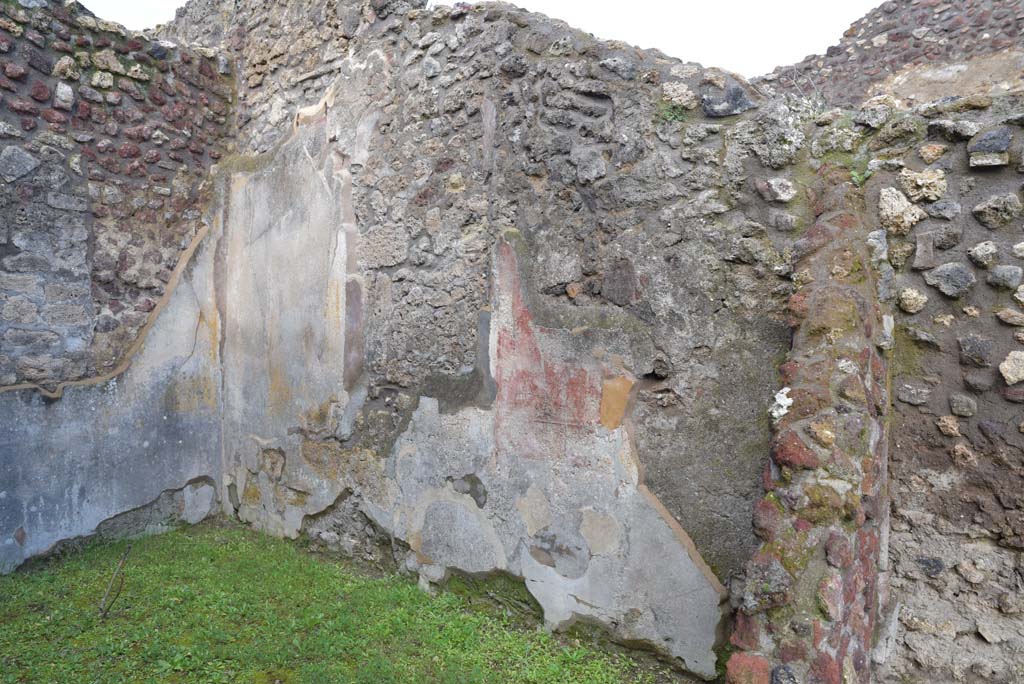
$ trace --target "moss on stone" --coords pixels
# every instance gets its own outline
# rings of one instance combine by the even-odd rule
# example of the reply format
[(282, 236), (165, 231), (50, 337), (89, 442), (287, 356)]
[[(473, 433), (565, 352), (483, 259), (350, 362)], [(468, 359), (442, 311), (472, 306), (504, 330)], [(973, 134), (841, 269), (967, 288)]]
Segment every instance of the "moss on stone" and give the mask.
[(907, 377), (918, 377), (922, 372), (921, 351), (914, 341), (909, 337), (904, 326), (900, 325), (895, 327), (894, 336), (894, 344), (892, 352), (892, 372), (894, 376)]
[(715, 646), (714, 651), (716, 655), (716, 670), (717, 681), (724, 681), (727, 664), (732, 655), (740, 650), (728, 642)]
[(804, 494), (808, 497), (809, 505), (798, 512), (800, 518), (818, 525), (833, 522), (843, 509), (843, 501), (836, 491), (830, 487), (815, 484), (804, 488)]
[(658, 103), (656, 107), (655, 114), (656, 121), (671, 123), (681, 123), (687, 120), (689, 113), (687, 109), (680, 105), (673, 103), (663, 97)]
[(834, 296), (828, 296), (821, 300), (814, 302), (814, 309), (808, 317), (806, 324), (806, 331), (809, 336), (816, 336), (835, 332), (844, 333), (852, 331), (858, 328), (860, 324), (860, 317), (856, 303), (848, 296), (838, 294)]
[(807, 565), (813, 554), (813, 548), (807, 548), (808, 532), (798, 532), (794, 529), (790, 529), (781, 535), (775, 540), (763, 547), (762, 552), (777, 557), (787, 571), (794, 576), (798, 576)]
[(444, 589), (464, 599), (471, 609), (495, 616), (504, 616), (520, 626), (534, 626), (543, 618), (543, 608), (529, 592), (523, 580), (501, 573), (493, 573), (482, 576), (473, 576), (458, 574), (451, 576), (445, 584)]
[(873, 150), (880, 150), (899, 141), (902, 145), (910, 145), (925, 138), (926, 134), (926, 125), (923, 119), (911, 113), (898, 113), (893, 117), (879, 130), (870, 137), (869, 147)]

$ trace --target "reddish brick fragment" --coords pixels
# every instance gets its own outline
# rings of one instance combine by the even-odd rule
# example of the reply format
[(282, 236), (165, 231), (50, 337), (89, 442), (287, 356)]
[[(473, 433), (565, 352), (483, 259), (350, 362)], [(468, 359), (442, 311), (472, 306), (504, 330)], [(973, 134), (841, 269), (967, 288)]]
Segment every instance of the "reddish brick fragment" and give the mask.
[(837, 660), (823, 652), (818, 654), (808, 673), (808, 684), (842, 684), (841, 666)]
[(738, 611), (735, 616), (735, 622), (732, 634), (730, 638), (730, 643), (737, 648), (744, 650), (753, 650), (759, 645), (760, 625), (756, 616), (748, 615), (742, 611)]
[(41, 117), (49, 123), (56, 124), (63, 124), (67, 122), (67, 116), (61, 112), (51, 109), (46, 109), (41, 112)]
[(130, 142), (124, 142), (118, 149), (119, 156), (126, 159), (136, 158), (141, 156), (141, 151), (138, 145)]
[(30, 97), (38, 102), (44, 103), (49, 101), (51, 94), (51, 89), (44, 83), (40, 81), (36, 81), (31, 85)]
[(825, 547), (827, 562), (832, 566), (840, 569), (849, 567), (853, 561), (851, 544), (844, 534), (837, 532), (832, 532), (827, 541)]
[(3, 72), (7, 77), (15, 80), (19, 80), (24, 77), (28, 70), (23, 65), (13, 62), (8, 62), (4, 64)]
[(780, 644), (779, 651), (779, 659), (784, 663), (789, 663), (806, 660), (807, 656), (807, 645), (801, 641), (785, 641)]
[(8, 100), (7, 105), (10, 110), (17, 113), (34, 116), (38, 116), (40, 110), (36, 104), (24, 98), (20, 98), (16, 97)]
[(786, 528), (788, 522), (778, 503), (770, 498), (762, 498), (755, 506), (753, 518), (754, 528), (759, 537), (769, 542), (773, 540), (779, 532)]
[(807, 447), (793, 430), (787, 430), (776, 438), (773, 450), (773, 456), (779, 465), (795, 468), (802, 468), (813, 469), (820, 466), (820, 459), (814, 451)]
[(757, 654), (737, 652), (730, 657), (726, 667), (726, 684), (770, 684), (770, 665), (766, 658)]

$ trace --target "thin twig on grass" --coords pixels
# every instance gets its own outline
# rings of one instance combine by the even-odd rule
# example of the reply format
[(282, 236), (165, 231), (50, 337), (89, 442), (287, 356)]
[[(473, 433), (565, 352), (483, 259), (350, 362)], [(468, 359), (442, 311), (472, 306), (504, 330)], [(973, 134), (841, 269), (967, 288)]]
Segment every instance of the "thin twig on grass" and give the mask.
[[(108, 584), (108, 586), (99, 606), (100, 616), (105, 619), (108, 615), (114, 603), (120, 595), (124, 585), (123, 567), (132, 548), (129, 544), (125, 551), (122, 555)], [(110, 595), (116, 580), (120, 580), (116, 591), (112, 598)]]

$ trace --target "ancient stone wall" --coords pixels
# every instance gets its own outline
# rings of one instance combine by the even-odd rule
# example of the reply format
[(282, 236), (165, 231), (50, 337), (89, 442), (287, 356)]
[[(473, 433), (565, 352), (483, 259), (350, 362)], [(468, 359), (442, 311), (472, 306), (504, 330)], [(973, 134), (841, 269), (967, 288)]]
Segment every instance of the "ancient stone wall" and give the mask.
[[(924, 81), (946, 85), (946, 91), (933, 94), (934, 99), (953, 92), (964, 95), (963, 87), (999, 86), (1005, 77), (1011, 86), (1019, 87), (1021, 37), (1024, 33), (1024, 4), (1018, 0), (888, 0), (856, 22), (846, 31), (841, 40), (823, 55), (809, 56), (797, 64), (778, 67), (758, 82), (774, 91), (823, 100), (831, 104), (858, 104), (876, 92), (874, 86), (890, 76), (916, 67), (925, 72)], [(960, 72), (973, 71), (970, 61), (1008, 51), (1018, 50), (1006, 65), (1000, 59), (985, 64), (973, 78), (957, 82)], [(926, 89), (926, 84), (916, 83), (919, 88)]]
[(1024, 465), (1022, 458), (1020, 362), (1024, 357), (1022, 268), (1024, 257), (1021, 187), (1024, 100), (1018, 96), (989, 102), (982, 100), (921, 108), (901, 115), (919, 134), (908, 138), (880, 165), (868, 188), (870, 221), (888, 234), (888, 257), (895, 274), (880, 295), (898, 304), (893, 343), (894, 414), (891, 427), (892, 533), (889, 540), (891, 603), (880, 646), (880, 680), (941, 682), (966, 681), (1018, 682), (1024, 677), (1024, 606), (1020, 601), (1024, 587)]
[[(0, 570), (77, 536), (131, 532), (202, 518), (213, 506), (262, 530), (400, 566), (429, 586), (457, 573), (511, 575), (523, 579), (552, 627), (594, 622), (620, 641), (652, 649), (680, 665), (680, 680), (724, 678), (735, 684), (1018, 681), (1021, 648), (1021, 441), (1014, 409), (1022, 376), (1020, 279), (1022, 101), (1019, 96), (949, 98), (910, 110), (883, 96), (851, 112), (775, 98), (727, 73), (594, 37), (502, 3), (424, 10), (417, 1), (194, 0), (157, 33), (186, 47), (129, 36), (78, 9), (25, 0), (5, 7), (12, 64), (88, 33), (89, 47), (43, 86), (75, 96), (65, 122), (4, 119), (19, 139), (1, 151), (7, 226), (37, 205), (72, 237), (51, 250), (77, 267), (58, 265), (39, 244), (51, 226), (4, 232), (3, 315), (42, 316), (67, 287), (78, 286), (84, 315), (77, 328), (5, 319), (3, 355), (18, 370), (31, 350), (7, 341), (9, 330), (53, 332), (50, 374), (15, 375), (0, 400)], [(879, 9), (888, 40), (905, 15), (940, 33), (949, 7), (912, 3)], [(963, 13), (970, 26), (1009, 26), (1006, 3)]]
[[(188, 335), (179, 327), (183, 308), (200, 309), (198, 300), (167, 306), (171, 290), (196, 276), (183, 274), (179, 264), (188, 261), (202, 236), (203, 184), (210, 164), (227, 150), (228, 114), (233, 91), (212, 50), (192, 52), (129, 33), (119, 25), (99, 20), (76, 3), (20, 2), (0, 3), (0, 411), (0, 528), (0, 569), (5, 569), (64, 540), (92, 532), (102, 520), (157, 499), (163, 491), (203, 491), (201, 495), (176, 498), (186, 519), (209, 512), (219, 465), (217, 420), (203, 408), (215, 402), (216, 385), (207, 379), (154, 389), (143, 376), (155, 369), (183, 381), (191, 372), (187, 358), (204, 349), (194, 322)], [(127, 375), (122, 375), (151, 327), (159, 335), (161, 348), (146, 350)], [(53, 403), (36, 392), (53, 398), (76, 386), (62, 402)]]
[(4, 138), (0, 152), (0, 203), (7, 219), (0, 228), (0, 312), (0, 390), (34, 385), (56, 393), (62, 385), (108, 374), (122, 363), (158, 306), (182, 254), (187, 250), (199, 229), (200, 187), (210, 163), (224, 153), (232, 84), (217, 72), (212, 51), (192, 52), (130, 34), (117, 24), (98, 20), (77, 4), (6, 3), (0, 6), (0, 137)]
[(236, 112), (240, 149), (252, 152), (265, 152), (287, 135), (291, 121), (297, 110), (317, 103), (339, 75), (353, 38), (372, 21), (385, 20), (396, 11), (409, 9), (410, 3), (405, 1), (368, 3), (303, 0), (276, 2), (269, 0), (205, 0), (187, 4), (179, 9), (175, 21), (156, 29), (156, 35), (179, 42), (221, 46), (231, 56), (237, 70), (236, 88), (238, 94)]
[[(770, 433), (764, 402), (776, 390), (776, 363), (762, 363), (764, 352), (781, 359), (789, 345), (784, 316), (789, 234), (803, 219), (804, 204), (787, 209), (792, 184), (773, 170), (792, 162), (803, 141), (801, 114), (776, 105), (759, 110), (742, 84), (726, 74), (616, 45), (604, 45), (566, 26), (498, 4), (475, 8), (391, 13), (358, 8), (363, 21), (344, 52), (281, 107), (287, 140), (229, 183), (224, 238), (225, 479), (233, 513), (263, 529), (290, 536), (312, 527), (330, 542), (372, 527), (399, 543), (393, 553), (426, 581), (440, 581), (451, 571), (512, 573), (525, 579), (554, 627), (580, 619), (600, 620), (620, 638), (652, 644), (702, 676), (713, 676), (725, 581), (737, 578), (756, 543), (750, 522)], [(280, 87), (307, 73), (311, 44), (296, 43), (297, 53), (266, 64), (242, 55), (239, 76), (253, 82), (247, 102), (286, 97)], [(254, 117), (252, 127), (239, 126), (244, 143), (260, 151), (282, 130)], [(260, 19), (242, 17), (253, 38), (298, 10), (264, 5)], [(643, 548), (674, 559), (656, 574), (648, 574)], [(248, 295), (260, 280), (276, 284), (265, 299)], [(732, 445), (709, 454), (706, 444)]]
[[(271, 127), (285, 139), (261, 158), (223, 157), (201, 242), (157, 323), (177, 327), (194, 351), (161, 359), (164, 348), (149, 337), (113, 400), (116, 406), (170, 405), (175, 416), (205, 408), (217, 424), (196, 431), (211, 441), (205, 452), (186, 443), (178, 460), (221, 458), (224, 510), (273, 533), (293, 535), (331, 520), (335, 536), (349, 519), (394, 539), (393, 555), (425, 581), (440, 581), (450, 572), (506, 572), (525, 578), (553, 626), (596, 619), (622, 639), (650, 644), (700, 676), (712, 677), (725, 622), (723, 583), (737, 579), (756, 542), (750, 522), (770, 433), (764, 402), (777, 389), (776, 364), (789, 346), (783, 307), (790, 288), (785, 250), (806, 209), (775, 169), (792, 163), (803, 142), (803, 115), (776, 104), (759, 108), (750, 91), (729, 75), (593, 39), (558, 23), (498, 5), (426, 13), (359, 6), (360, 30), (311, 96), (281, 104), (285, 118), (255, 129), (239, 124), (246, 149), (263, 150)], [(19, 398), (20, 431), (8, 441), (17, 455), (33, 444), (52, 451), (41, 404)], [(186, 382), (196, 390), (196, 404), (149, 400), (150, 393), (177, 395)], [(273, 80), (288, 84), (309, 59), (276, 66)], [(131, 419), (162, 436), (164, 419), (144, 414)], [(78, 391), (69, 388), (59, 406), (73, 414)], [(648, 560), (654, 555), (671, 560), (655, 574)]]

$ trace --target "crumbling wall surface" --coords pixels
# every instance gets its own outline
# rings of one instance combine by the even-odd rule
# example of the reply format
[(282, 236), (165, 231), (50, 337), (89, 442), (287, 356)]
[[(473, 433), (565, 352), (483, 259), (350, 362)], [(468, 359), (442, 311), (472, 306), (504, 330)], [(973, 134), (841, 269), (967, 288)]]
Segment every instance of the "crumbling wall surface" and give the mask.
[[(0, 3), (0, 572), (65, 540), (94, 533), (105, 520), (156, 501), (159, 515), (147, 509), (135, 517), (146, 527), (173, 514), (192, 521), (210, 510), (211, 483), (220, 480), (220, 450), (217, 310), (212, 299), (212, 260), (185, 268), (203, 235), (201, 184), (212, 161), (225, 149), (230, 86), (215, 70), (214, 51), (185, 51), (129, 33), (118, 25), (97, 19), (76, 3), (29, 1)], [(123, 519), (110, 529), (132, 530), (140, 526)], [(147, 329), (159, 342), (142, 348)]]
[(191, 52), (131, 34), (119, 25), (97, 19), (79, 5), (54, 2), (4, 2), (0, 8), (0, 336), (0, 389), (37, 386), (57, 395), (63, 385), (111, 375), (126, 360), (165, 294), (175, 267), (199, 231), (200, 184), (212, 161), (224, 152), (230, 85), (216, 70), (212, 51)]
[(208, 46), (220, 46), (230, 55), (237, 71), (235, 112), (241, 148), (253, 152), (264, 152), (287, 137), (290, 119), (297, 109), (317, 103), (336, 77), (348, 53), (351, 41), (360, 31), (367, 32), (371, 23), (425, 4), (425, 0), (368, 2), (299, 0), (283, 3), (264, 0), (201, 0), (188, 3), (178, 9), (176, 19), (155, 29), (156, 35), (173, 41)]
[(948, 100), (907, 113), (891, 113), (890, 121), (904, 119), (916, 131), (881, 162), (868, 190), (868, 219), (886, 232), (893, 279), (883, 295), (898, 305), (893, 352), (894, 411), (891, 431), (892, 531), (889, 543), (891, 599), (879, 646), (879, 680), (889, 682), (1019, 682), (1024, 680), (1024, 444), (1021, 410), (1024, 350), (1024, 290), (1021, 286), (1024, 251), (1022, 196), (1024, 100), (1019, 95), (995, 99)]
[[(260, 114), (239, 128), (244, 149), (263, 150), (273, 129), (278, 144), (261, 157), (224, 160), (224, 228), (217, 240), (218, 298), (222, 317), (225, 506), (259, 528), (287, 536), (324, 528), (318, 521), (339, 504), (360, 529), (390, 535), (399, 561), (426, 582), (440, 582), (451, 572), (505, 572), (524, 578), (554, 627), (585, 619), (602, 624), (623, 640), (651, 645), (702, 677), (715, 676), (715, 646), (723, 636), (724, 583), (739, 575), (757, 542), (750, 523), (770, 434), (765, 406), (777, 387), (776, 367), (790, 345), (783, 309), (789, 290), (788, 234), (802, 227), (808, 203), (786, 170), (803, 148), (804, 114), (776, 104), (758, 104), (748, 87), (727, 74), (591, 38), (566, 26), (504, 5), (420, 11), (398, 6), (337, 6), (362, 18), (341, 56), (322, 59), (318, 77), (301, 80), (304, 95), (286, 100), (276, 84), (292, 84), (311, 66), (305, 56), (258, 64), (243, 54), (238, 75), (245, 82), (262, 70), (267, 77), (243, 93), (243, 112), (280, 98), (274, 127)], [(260, 16), (239, 15), (251, 38), (300, 17), (304, 3), (259, 5)]]
[(906, 88), (923, 93), (931, 91), (932, 97), (917, 102), (925, 102), (950, 94), (965, 95), (964, 87), (982, 90), (1020, 88), (1021, 37), (1024, 33), (1024, 3), (1019, 0), (888, 0), (856, 22), (845, 32), (841, 40), (823, 55), (809, 56), (797, 64), (779, 67), (757, 81), (775, 91), (805, 97), (818, 97), (831, 104), (857, 105), (878, 92), (877, 85), (892, 76), (903, 75), (901, 86), (890, 91), (901, 97), (913, 96)]

